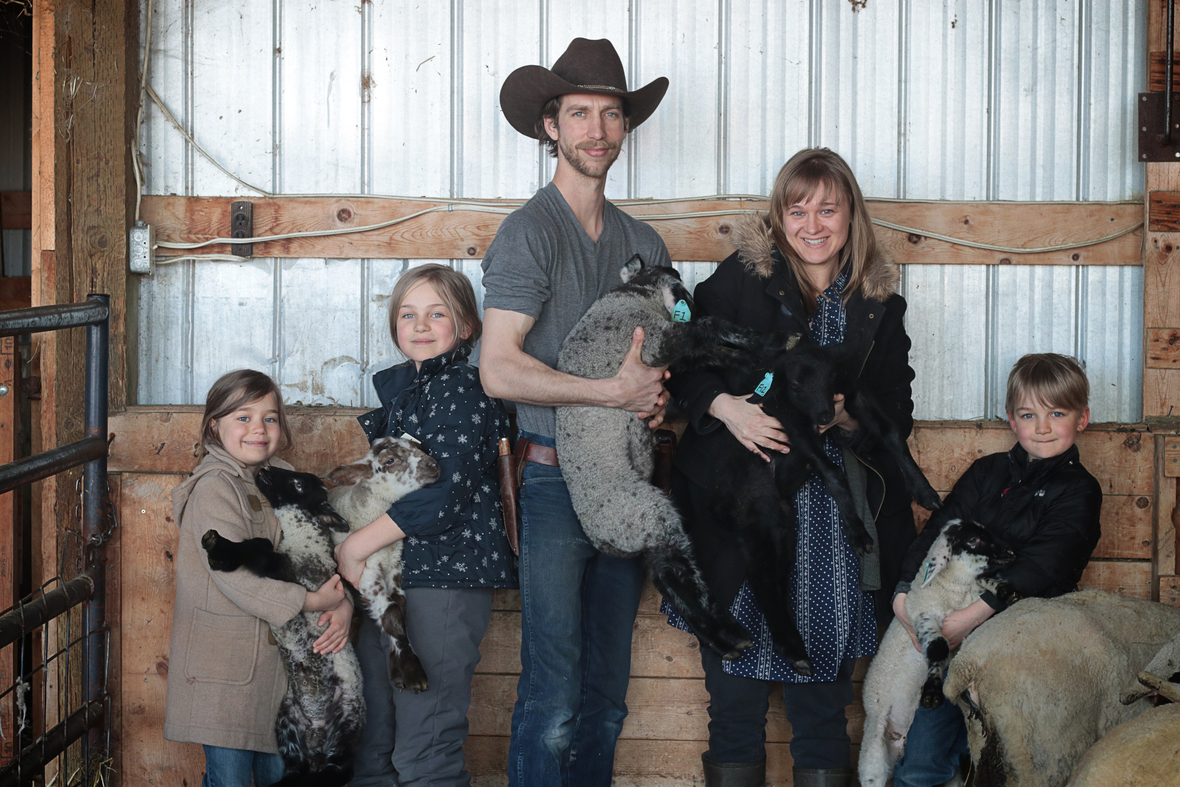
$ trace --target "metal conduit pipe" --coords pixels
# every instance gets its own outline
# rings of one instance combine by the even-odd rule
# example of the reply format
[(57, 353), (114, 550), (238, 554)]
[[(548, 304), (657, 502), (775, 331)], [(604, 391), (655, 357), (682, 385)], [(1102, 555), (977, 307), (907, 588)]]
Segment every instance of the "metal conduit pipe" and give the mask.
[(90, 295), (86, 302), (74, 304), (62, 304), (7, 311), (0, 318), (0, 336), (11, 336), (93, 325), (106, 322), (109, 316), (109, 296)]
[(3, 648), (75, 606), (93, 597), (95, 590), (94, 579), (88, 575), (83, 574), (50, 591), (39, 597), (18, 606), (0, 618), (0, 648)]
[(24, 749), (18, 758), (0, 770), (0, 787), (15, 787), (32, 782), (34, 776), (42, 774), (45, 764), (66, 750), (68, 746), (83, 736), (87, 731), (100, 725), (104, 717), (104, 701), (91, 701), (47, 732), (45, 736)]
[(43, 479), (84, 463), (107, 457), (107, 443), (102, 437), (92, 436), (76, 442), (54, 448), (24, 459), (0, 466), (0, 494), (10, 491), (24, 484)]

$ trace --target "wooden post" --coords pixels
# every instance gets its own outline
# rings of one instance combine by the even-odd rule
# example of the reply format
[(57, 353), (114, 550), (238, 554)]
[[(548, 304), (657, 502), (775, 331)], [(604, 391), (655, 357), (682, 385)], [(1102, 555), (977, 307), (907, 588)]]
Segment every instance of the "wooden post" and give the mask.
[[(92, 291), (111, 295), (110, 370), (109, 404), (113, 412), (124, 410), (127, 400), (126, 382), (127, 236), (135, 197), (130, 145), (138, 103), (138, 3), (133, 0), (33, 0), (34, 83), (32, 121), (32, 172), (33, 306), (80, 302)], [(35, 335), (33, 349), (42, 395), (33, 430), (33, 451), (42, 451), (83, 437), (84, 331), (73, 330)], [(75, 573), (77, 540), (66, 537), (66, 529), (74, 529), (77, 469), (34, 486), (34, 587), (56, 576), (61, 565), (67, 576)], [(59, 722), (57, 705), (66, 675), (50, 669), (45, 673), (50, 706), (43, 709), (47, 726)], [(48, 635), (54, 650), (64, 644), (51, 625)]]

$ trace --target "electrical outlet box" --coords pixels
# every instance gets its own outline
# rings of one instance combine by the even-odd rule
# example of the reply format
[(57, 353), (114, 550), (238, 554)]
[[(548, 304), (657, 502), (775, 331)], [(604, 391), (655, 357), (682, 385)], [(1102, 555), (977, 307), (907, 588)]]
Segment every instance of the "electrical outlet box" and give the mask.
[(155, 266), (153, 256), (155, 244), (154, 227), (142, 221), (136, 221), (134, 226), (129, 229), (129, 252), (130, 272), (138, 274), (153, 275)]
[[(234, 201), (231, 205), (231, 238), (238, 239), (245, 239), (253, 237), (252, 208), (252, 203), (248, 201)], [(243, 244), (231, 244), (231, 254), (242, 257), (251, 257), (253, 253), (253, 244), (247, 243)]]

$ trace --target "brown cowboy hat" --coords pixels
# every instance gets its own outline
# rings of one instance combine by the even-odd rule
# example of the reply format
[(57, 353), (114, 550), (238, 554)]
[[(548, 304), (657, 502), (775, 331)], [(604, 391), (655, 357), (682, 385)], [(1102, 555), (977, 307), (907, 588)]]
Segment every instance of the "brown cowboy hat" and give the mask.
[(625, 74), (622, 62), (610, 41), (606, 39), (594, 40), (576, 38), (554, 64), (552, 70), (533, 65), (520, 67), (511, 73), (503, 83), (500, 96), (501, 109), (512, 126), (523, 135), (536, 139), (542, 139), (537, 127), (544, 106), (550, 99), (567, 94), (586, 93), (616, 95), (625, 98), (630, 128), (635, 129), (652, 114), (664, 96), (669, 83), (667, 78), (661, 76), (639, 90), (627, 91)]

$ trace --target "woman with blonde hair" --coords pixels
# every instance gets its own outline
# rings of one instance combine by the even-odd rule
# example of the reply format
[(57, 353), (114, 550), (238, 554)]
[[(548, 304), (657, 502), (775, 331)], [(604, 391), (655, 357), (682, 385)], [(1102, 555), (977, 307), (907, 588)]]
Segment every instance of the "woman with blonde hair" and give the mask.
[[(713, 515), (710, 489), (717, 470), (708, 451), (697, 450), (701, 434), (725, 427), (750, 451), (764, 457), (790, 449), (780, 424), (749, 400), (753, 392), (731, 390), (713, 373), (694, 373), (671, 379), (667, 386), (690, 423), (676, 456), (673, 489), (711, 588), (749, 630), (757, 644), (736, 661), (723, 661), (708, 648), (700, 649), (710, 698), (709, 750), (702, 755), (706, 786), (761, 787), (765, 778), (765, 724), (772, 681), (783, 681), (783, 699), (793, 734), (791, 742), (795, 787), (844, 787), (854, 783), (845, 707), (854, 700), (851, 678), (856, 658), (876, 653), (878, 620), (888, 622), (889, 598), (873, 592), (894, 587), (902, 558), (915, 535), (909, 495), (897, 469), (863, 435), (837, 395), (834, 421), (822, 427), (827, 455), (844, 468), (877, 548), (861, 559), (848, 544), (834, 501), (814, 474), (793, 500), (799, 518), (796, 563), (786, 590), (813, 666), (813, 675), (796, 674), (774, 646), (764, 618), (745, 579), (748, 562), (727, 524)], [(784, 165), (775, 181), (768, 214), (737, 223), (734, 234), (737, 250), (695, 289), (697, 311), (758, 330), (804, 334), (819, 345), (850, 345), (860, 385), (872, 392), (904, 437), (912, 430), (910, 343), (902, 322), (907, 303), (897, 292), (899, 270), (880, 255), (861, 191), (846, 161), (829, 149), (801, 150)]]

